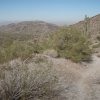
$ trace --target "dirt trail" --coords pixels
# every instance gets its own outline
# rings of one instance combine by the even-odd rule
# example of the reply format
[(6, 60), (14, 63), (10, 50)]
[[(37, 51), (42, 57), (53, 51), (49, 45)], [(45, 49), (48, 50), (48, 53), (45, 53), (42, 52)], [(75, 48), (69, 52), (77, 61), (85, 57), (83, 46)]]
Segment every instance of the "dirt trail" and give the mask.
[(72, 61), (62, 58), (54, 58), (47, 56), (46, 56), (48, 60), (52, 62), (53, 63), (54, 69), (58, 70), (57, 71), (57, 75), (58, 74), (60, 78), (60, 82), (65, 89), (65, 92), (61, 94), (65, 97), (67, 97), (63, 100), (78, 100), (79, 96), (79, 90), (77, 85), (79, 81), (82, 77), (82, 74), (80, 73), (84, 72), (85, 68), (85, 66), (80, 64), (73, 63)]
[(92, 58), (92, 62), (88, 64), (87, 63), (88, 69), (89, 70), (94, 69), (96, 67), (100, 67), (100, 57), (98, 57), (95, 55), (93, 55)]
[(92, 59), (94, 60), (90, 63), (86, 65), (88, 66), (86, 70), (84, 70), (86, 71), (82, 73), (82, 77), (79, 81), (78, 85), (79, 87), (80, 94), (79, 98), (80, 96), (79, 100), (100, 100), (100, 84), (98, 84), (100, 81), (100, 58), (95, 55), (93, 55)]
[(65, 95), (67, 99), (63, 99), (66, 100), (100, 100), (100, 85), (97, 84), (98, 80), (100, 80), (100, 58), (94, 55), (93, 56), (93, 61), (90, 63), (83, 65), (85, 64), (78, 64), (74, 63), (69, 60), (68, 60), (61, 58), (52, 58), (47, 56), (49, 60), (50, 60), (53, 62), (54, 68), (58, 71), (59, 75), (60, 73), (61, 81), (64, 87), (66, 87), (65, 94), (62, 95)]

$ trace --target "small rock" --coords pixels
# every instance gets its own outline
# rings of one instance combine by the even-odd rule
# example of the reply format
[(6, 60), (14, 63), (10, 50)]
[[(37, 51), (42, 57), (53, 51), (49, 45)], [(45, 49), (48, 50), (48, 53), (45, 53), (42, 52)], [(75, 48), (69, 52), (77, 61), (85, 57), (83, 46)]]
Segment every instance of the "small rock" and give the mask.
[(42, 54), (55, 58), (59, 57), (58, 56), (58, 54), (56, 50), (52, 49), (49, 49), (43, 52), (45, 53)]

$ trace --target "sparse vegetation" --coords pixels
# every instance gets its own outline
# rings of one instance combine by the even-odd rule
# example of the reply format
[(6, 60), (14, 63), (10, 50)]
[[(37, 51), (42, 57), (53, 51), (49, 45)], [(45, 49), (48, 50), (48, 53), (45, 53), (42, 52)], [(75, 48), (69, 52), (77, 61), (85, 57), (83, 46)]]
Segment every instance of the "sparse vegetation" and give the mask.
[(26, 42), (23, 42), (15, 41), (10, 44), (6, 44), (2, 46), (4, 47), (1, 47), (0, 52), (0, 63), (6, 62), (13, 59), (19, 58), (19, 57), (24, 60), (28, 57), (30, 57), (33, 52), (34, 52), (34, 48), (31, 46)]
[(44, 45), (45, 45), (45, 48), (52, 48), (56, 50), (57, 50), (59, 57), (69, 58), (70, 59), (76, 62), (87, 61), (89, 61), (91, 58), (92, 51), (89, 46), (89, 42), (87, 38), (87, 37), (84, 36), (84, 34), (82, 34), (82, 32), (75, 29), (69, 28), (65, 28), (67, 29), (62, 29), (49, 37), (51, 38), (49, 39), (48, 40)]
[(16, 58), (20, 58), (19, 57), (24, 60), (28, 57), (29, 57), (33, 54), (31, 53), (39, 53), (43, 52), (47, 49), (54, 49), (56, 53), (57, 50), (58, 56), (58, 57), (62, 57), (70, 59), (76, 62), (87, 61), (89, 61), (91, 58), (91, 54), (92, 52), (90, 48), (89, 49), (89, 44), (88, 40), (81, 31), (76, 30), (76, 29), (69, 28), (65, 28), (63, 29), (62, 29), (53, 34), (51, 34), (48, 38), (43, 40), (44, 39), (37, 38), (31, 41), (32, 42), (25, 41), (27, 42), (23, 41), (10, 41), (6, 42), (1, 46), (0, 53), (1, 57), (0, 55), (0, 62), (2, 62), (2, 63)]
[(30, 68), (29, 65), (19, 61), (13, 61), (10, 63), (8, 63), (4, 65), (0, 66), (0, 100), (54, 100), (59, 96), (60, 96), (62, 89), (58, 83), (58, 78), (55, 72), (52, 68), (52, 64), (48, 63), (43, 64), (45, 63), (38, 64), (32, 63), (32, 65)]
[(97, 38), (98, 41), (100, 41), (100, 35), (98, 35)]
[[(73, 25), (66, 27), (60, 29), (60, 27), (50, 24), (42, 22), (24, 22), (16, 24), (12, 24), (5, 26), (0, 27), (0, 83), (0, 100), (73, 100), (73, 98), (76, 100), (82, 100), (86, 99), (90, 100), (92, 99), (96, 100), (96, 99), (100, 100), (99, 91), (99, 85), (100, 81), (98, 81), (100, 76), (99, 72), (100, 58), (100, 42), (99, 25), (99, 15), (92, 18), (89, 18), (86, 16), (85, 20)], [(91, 59), (92, 57), (93, 62), (88, 64), (83, 61), (90, 61)], [(91, 43), (89, 41), (93, 40)], [(94, 50), (92, 53), (92, 49)]]

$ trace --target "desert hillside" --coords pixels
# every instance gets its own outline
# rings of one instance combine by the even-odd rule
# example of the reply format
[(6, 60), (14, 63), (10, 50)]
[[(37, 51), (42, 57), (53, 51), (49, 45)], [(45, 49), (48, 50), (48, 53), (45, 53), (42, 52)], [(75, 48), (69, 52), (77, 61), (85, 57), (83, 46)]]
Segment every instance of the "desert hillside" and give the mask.
[(100, 100), (100, 0), (0, 0), (0, 100)]
[(0, 83), (0, 100), (100, 100), (100, 72), (99, 68), (100, 64), (100, 55), (97, 56), (96, 52), (100, 52), (100, 40), (99, 36), (100, 30), (100, 15), (98, 15), (91, 18), (89, 18), (89, 25), (88, 30), (86, 33), (89, 35), (84, 35), (84, 21), (82, 21), (73, 25), (69, 27), (59, 27), (55, 25), (40, 21), (36, 21), (32, 22), (33, 21), (27, 21), (14, 24), (5, 25), (0, 27)]
[[(88, 19), (88, 24), (87, 22), (88, 26), (88, 30), (87, 28), (88, 32), (89, 37), (93, 40), (91, 41), (97, 40), (97, 36), (100, 35), (100, 14), (97, 15), (89, 18)], [(73, 25), (72, 26), (76, 28), (80, 29), (84, 31), (85, 25), (85, 20), (84, 20), (82, 21), (81, 21)]]

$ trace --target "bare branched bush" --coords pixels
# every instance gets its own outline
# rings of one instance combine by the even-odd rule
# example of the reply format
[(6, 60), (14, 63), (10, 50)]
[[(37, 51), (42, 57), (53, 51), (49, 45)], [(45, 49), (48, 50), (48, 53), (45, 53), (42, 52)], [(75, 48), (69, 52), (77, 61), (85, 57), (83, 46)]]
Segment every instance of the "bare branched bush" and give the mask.
[(46, 64), (34, 64), (33, 62), (33, 66), (29, 67), (28, 64), (27, 64), (20, 62), (15, 64), (13, 63), (2, 65), (0, 67), (0, 100), (56, 100), (54, 99), (59, 97), (62, 90), (60, 86), (59, 85), (58, 79), (56, 74), (55, 73), (55, 72), (51, 66), (51, 64), (50, 63)]

